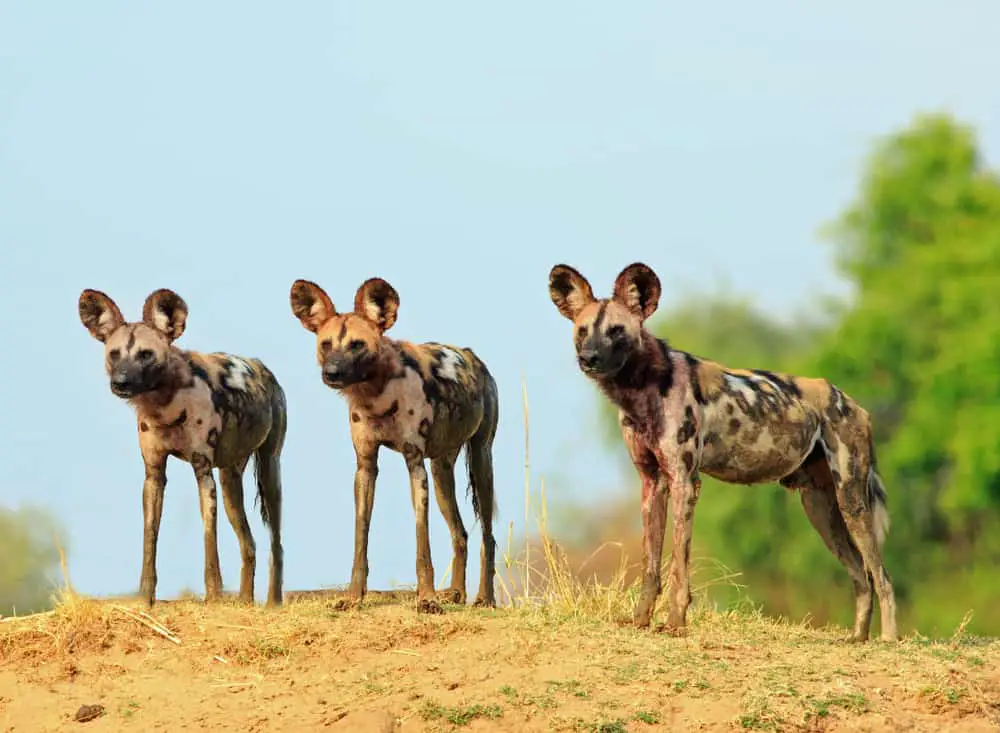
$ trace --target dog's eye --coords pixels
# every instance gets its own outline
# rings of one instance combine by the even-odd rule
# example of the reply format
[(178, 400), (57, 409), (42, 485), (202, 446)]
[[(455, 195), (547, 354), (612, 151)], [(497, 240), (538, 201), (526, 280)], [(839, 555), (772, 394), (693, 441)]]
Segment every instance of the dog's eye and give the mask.
[(348, 347), (350, 352), (357, 353), (365, 349), (365, 343), (360, 340), (353, 340), (349, 342)]
[(321, 342), (320, 347), (321, 352), (325, 357), (332, 349), (332, 342), (330, 339), (326, 339)]
[(141, 362), (147, 362), (151, 361), (155, 357), (152, 351), (148, 349), (140, 349), (137, 354), (137, 359)]
[(618, 338), (624, 334), (624, 326), (620, 325), (613, 325), (607, 329), (607, 336), (612, 339)]
[(114, 349), (109, 352), (108, 356), (110, 363), (115, 363), (119, 361), (121, 354), (119, 349)]

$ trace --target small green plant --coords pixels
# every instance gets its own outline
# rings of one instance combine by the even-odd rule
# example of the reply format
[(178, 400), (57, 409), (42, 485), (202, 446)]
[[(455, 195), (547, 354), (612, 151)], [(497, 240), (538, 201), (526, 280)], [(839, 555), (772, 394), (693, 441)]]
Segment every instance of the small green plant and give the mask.
[(385, 685), (370, 680), (364, 682), (363, 685), (366, 692), (373, 695), (378, 696), (384, 695), (391, 691), (391, 688)]
[(961, 654), (958, 650), (952, 648), (942, 647), (934, 647), (930, 649), (931, 656), (947, 661), (955, 661), (960, 658)]
[(613, 679), (617, 684), (626, 684), (636, 679), (639, 675), (639, 666), (637, 662), (633, 661), (617, 669), (614, 674)]
[(848, 694), (840, 695), (817, 699), (813, 698), (808, 700), (813, 709), (812, 714), (819, 718), (828, 717), (831, 707), (839, 707), (848, 711), (857, 713), (864, 712), (868, 709), (868, 702), (862, 693), (849, 693)]
[(603, 720), (592, 722), (579, 721), (575, 729), (583, 733), (629, 733), (625, 723), (620, 719), (609, 721)]
[(651, 725), (659, 724), (659, 717), (655, 712), (641, 711), (635, 714), (633, 718), (636, 721)]
[(432, 701), (427, 701), (421, 711), (421, 716), (426, 720), (443, 720), (454, 726), (464, 726), (478, 718), (485, 718), (489, 720), (494, 720), (503, 716), (503, 709), (497, 705), (482, 705), (476, 704), (464, 707), (448, 707)]
[(289, 655), (289, 650), (276, 642), (263, 638), (259, 638), (253, 642), (254, 649), (261, 658), (268, 659), (273, 659)]
[(521, 697), (523, 704), (545, 710), (554, 708), (558, 705), (555, 699), (552, 695), (546, 694), (541, 694), (537, 695), (528, 695)]
[(745, 705), (745, 711), (737, 720), (740, 727), (744, 729), (761, 730), (774, 730), (779, 729), (780, 718), (770, 708), (767, 698), (757, 697), (747, 701)]
[(585, 699), (590, 697), (589, 692), (581, 687), (581, 683), (577, 680), (569, 680), (565, 681), (550, 681), (547, 683), (548, 687), (548, 692), (563, 691), (576, 697)]
[(752, 714), (746, 714), (739, 717), (739, 724), (741, 728), (751, 730), (770, 730), (776, 727), (772, 721), (759, 714), (754, 713)]
[(813, 712), (816, 717), (823, 718), (829, 716), (829, 703), (825, 701), (814, 701), (813, 704), (814, 709)]

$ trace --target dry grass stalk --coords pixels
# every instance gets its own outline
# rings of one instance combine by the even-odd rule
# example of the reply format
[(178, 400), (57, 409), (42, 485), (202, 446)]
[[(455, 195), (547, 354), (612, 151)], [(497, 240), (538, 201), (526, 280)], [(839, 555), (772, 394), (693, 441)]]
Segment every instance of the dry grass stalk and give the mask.
[(154, 631), (173, 643), (177, 645), (181, 645), (181, 640), (157, 621), (144, 612), (135, 613), (117, 604), (113, 608), (128, 617)]
[[(530, 445), (529, 436), (530, 432), (529, 405), (526, 381), (526, 376), (522, 373), (522, 391), (523, 417), (525, 437), (525, 463), (524, 468), (525, 476), (525, 564), (530, 567), (530, 540), (527, 530), (530, 520), (529, 510), (530, 504)], [(530, 597), (530, 575), (526, 575), (524, 579), (525, 596)]]

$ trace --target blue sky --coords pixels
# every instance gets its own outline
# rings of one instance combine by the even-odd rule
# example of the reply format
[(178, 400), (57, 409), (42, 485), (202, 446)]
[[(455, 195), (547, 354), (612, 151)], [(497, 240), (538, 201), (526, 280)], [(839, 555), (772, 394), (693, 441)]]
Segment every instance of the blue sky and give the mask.
[[(75, 303), (82, 288), (105, 289), (134, 320), (147, 293), (162, 286), (176, 289), (191, 307), (183, 348), (259, 356), (274, 370), (289, 396), (290, 424), (284, 458), (286, 590), (348, 582), (353, 544), (352, 454), (345, 403), (320, 382), (312, 338), (290, 314), (287, 291), (295, 278), (315, 279), (345, 308), (362, 280), (378, 274), (402, 294), (395, 338), (444, 341), (475, 348), (499, 380), (502, 416), (495, 452), (501, 546), (510, 520), (523, 526), (524, 461), (520, 379), (525, 374), (531, 401), (531, 464), (558, 499), (594, 497), (621, 484), (616, 457), (600, 450), (593, 431), (596, 392), (575, 369), (569, 325), (547, 300), (547, 272), (558, 261), (575, 265), (605, 294), (622, 266), (642, 259), (664, 279), (664, 307), (720, 289), (746, 293), (774, 314), (800, 313), (817, 293), (843, 293), (817, 230), (850, 200), (871, 141), (906, 124), (918, 111), (944, 109), (977, 126), (988, 155), (1000, 146), (1000, 98), (993, 92), (1000, 63), (1000, 6), (986, 2), (841, 2), (835, 8), (789, 2), (725, 3), (465, 3), (46, 2), (0, 2), (0, 320), (5, 341), (0, 504), (38, 503), (52, 509), (69, 531), (72, 581), (85, 593), (127, 592), (137, 588), (140, 562), (142, 469), (132, 411), (108, 392), (102, 349), (79, 323)], [(401, 456), (383, 451), (372, 527), (370, 588), (414, 582), (414, 520)], [(170, 463), (158, 571), (160, 595), (203, 589), (201, 531), (195, 482), (187, 464)], [(220, 513), (221, 556), (226, 587), (238, 585), (239, 557), (233, 533)], [(439, 580), (451, 556), (446, 526), (432, 507), (431, 541)], [(469, 588), (478, 583), (478, 531), (466, 500), (461, 507), (472, 537)], [(267, 538), (256, 515), (251, 520), (258, 542), (258, 596), (266, 584)]]

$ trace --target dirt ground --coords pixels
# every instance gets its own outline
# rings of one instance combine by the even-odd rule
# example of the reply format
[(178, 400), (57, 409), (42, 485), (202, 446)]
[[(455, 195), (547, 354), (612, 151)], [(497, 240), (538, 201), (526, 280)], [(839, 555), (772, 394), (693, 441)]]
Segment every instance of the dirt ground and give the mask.
[(562, 617), (543, 610), (489, 611), (450, 607), (439, 616), (416, 615), (410, 602), (376, 601), (360, 609), (338, 613), (326, 599), (302, 599), (275, 610), (186, 601), (158, 604), (147, 616), (136, 602), (71, 600), (47, 615), (0, 621), (0, 732), (156, 730), (316, 731), (584, 731), (596, 733), (666, 730), (824, 730), (990, 731), (1000, 729), (1000, 642), (960, 636), (939, 643), (911, 637), (897, 644), (850, 645), (841, 641), (843, 629), (817, 630), (745, 614), (695, 613), (687, 637), (677, 638), (602, 621)]

